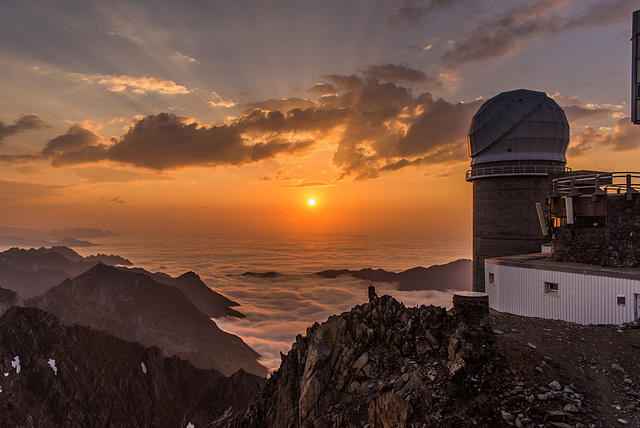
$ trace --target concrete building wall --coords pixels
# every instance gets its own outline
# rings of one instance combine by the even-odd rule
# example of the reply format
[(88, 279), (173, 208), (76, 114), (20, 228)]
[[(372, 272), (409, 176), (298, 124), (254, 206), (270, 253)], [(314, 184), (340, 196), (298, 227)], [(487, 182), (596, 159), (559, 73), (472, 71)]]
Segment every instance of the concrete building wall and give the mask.
[(535, 205), (537, 201), (545, 206), (549, 191), (549, 180), (546, 176), (500, 176), (481, 178), (473, 181), (473, 291), (485, 292), (485, 259), (495, 257), (541, 252), (541, 245), (547, 241), (542, 233)]
[[(618, 276), (585, 271), (577, 272), (533, 268), (524, 266), (503, 265), (493, 260), (486, 263), (487, 292), (490, 308), (498, 311), (520, 315), (563, 320), (583, 324), (619, 324), (635, 320), (638, 316), (640, 301), (640, 276), (633, 277), (624, 275)], [(557, 284), (557, 291), (550, 291), (546, 283)], [(624, 304), (618, 304), (618, 297), (624, 296)]]

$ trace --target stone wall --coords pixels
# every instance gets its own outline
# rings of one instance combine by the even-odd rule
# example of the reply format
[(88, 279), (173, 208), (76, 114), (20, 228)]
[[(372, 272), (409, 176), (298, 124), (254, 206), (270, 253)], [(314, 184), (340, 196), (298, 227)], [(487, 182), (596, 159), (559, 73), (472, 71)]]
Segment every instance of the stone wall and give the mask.
[[(580, 203), (573, 206), (581, 206), (580, 211), (575, 212), (575, 224), (556, 228), (552, 244), (552, 259), (561, 262), (572, 262), (611, 267), (640, 267), (640, 194), (620, 194), (596, 197), (581, 197)], [(606, 212), (603, 220), (600, 216), (598, 227), (594, 227), (583, 214), (589, 214), (589, 204), (602, 204), (602, 198), (606, 199)]]

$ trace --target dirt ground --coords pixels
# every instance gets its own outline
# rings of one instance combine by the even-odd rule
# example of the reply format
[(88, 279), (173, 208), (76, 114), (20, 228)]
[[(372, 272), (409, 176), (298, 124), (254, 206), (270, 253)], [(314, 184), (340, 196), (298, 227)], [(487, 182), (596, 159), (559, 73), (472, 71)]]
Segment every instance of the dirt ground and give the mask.
[[(549, 426), (585, 426), (608, 427), (625, 426), (640, 427), (640, 329), (638, 325), (609, 326), (586, 326), (560, 321), (516, 316), (492, 311), (490, 315), (491, 327), (495, 332), (497, 350), (496, 363), (504, 363), (506, 368), (500, 380), (503, 384), (500, 389), (504, 397), (504, 410), (513, 414), (526, 411), (546, 412)], [(554, 390), (548, 386), (553, 381), (560, 383), (562, 395), (558, 393), (551, 400), (539, 395)], [(568, 411), (566, 406), (575, 404), (578, 411)], [(522, 400), (523, 395), (530, 399)], [(510, 399), (518, 396), (520, 400)]]

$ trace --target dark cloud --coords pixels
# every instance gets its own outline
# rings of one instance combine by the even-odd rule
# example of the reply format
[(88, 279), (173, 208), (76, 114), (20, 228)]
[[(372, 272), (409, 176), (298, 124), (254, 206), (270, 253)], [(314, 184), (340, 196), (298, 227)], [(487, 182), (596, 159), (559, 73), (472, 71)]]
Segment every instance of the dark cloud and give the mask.
[(611, 147), (612, 150), (617, 151), (637, 150), (640, 146), (640, 128), (632, 123), (629, 117), (625, 117), (618, 120), (614, 128), (614, 133), (605, 135), (603, 143)]
[(86, 147), (99, 145), (102, 141), (102, 139), (99, 135), (92, 131), (84, 128), (78, 124), (73, 124), (65, 134), (54, 138), (47, 142), (46, 147), (42, 150), (42, 154), (49, 157), (59, 157), (69, 153), (77, 152)]
[(563, 109), (567, 118), (570, 123), (581, 121), (594, 121), (616, 117), (625, 106), (620, 105), (612, 105), (608, 104), (602, 105), (596, 105), (584, 102), (577, 97), (571, 97), (558, 93), (551, 96)]
[(12, 125), (7, 125), (0, 121), (0, 142), (9, 136), (13, 135), (17, 133), (22, 132), (29, 130), (37, 130), (44, 129), (49, 127), (49, 125), (45, 124), (38, 116), (34, 115), (22, 115), (17, 119), (16, 119)]
[[(166, 171), (189, 167), (240, 166), (288, 155), (299, 156), (307, 153), (318, 145), (333, 148), (332, 162), (339, 179), (349, 178), (360, 180), (378, 177), (382, 173), (418, 166), (455, 163), (467, 160), (465, 150), (467, 125), (481, 102), (451, 103), (441, 99), (434, 99), (428, 92), (414, 97), (410, 87), (397, 82), (423, 82), (426, 78), (422, 72), (403, 66), (388, 65), (376, 66), (371, 65), (359, 74), (347, 76), (335, 75), (325, 76), (326, 83), (314, 87), (317, 93), (331, 92), (333, 96), (322, 96), (317, 102), (302, 99), (270, 100), (254, 104), (240, 117), (223, 125), (205, 126), (187, 118), (168, 113), (150, 115), (138, 121), (123, 135), (108, 140), (78, 124), (72, 125), (66, 133), (47, 142), (39, 157), (58, 167), (109, 161), (157, 171)], [(291, 180), (294, 185), (304, 187), (327, 185), (319, 182), (298, 182), (296, 178), (276, 175), (261, 179)], [(19, 162), (17, 157), (1, 159), (7, 162)], [(104, 173), (90, 178), (100, 180)]]
[(332, 94), (336, 93), (336, 90), (334, 86), (330, 84), (322, 83), (317, 83), (317, 84), (312, 87), (313, 88), (308, 89), (308, 92), (313, 94), (320, 95), (325, 95)]
[(571, 18), (563, 17), (555, 11), (572, 5), (573, 1), (543, 0), (535, 3), (529, 3), (525, 6), (514, 8), (506, 14), (487, 20), (481, 20), (477, 27), (466, 35), (462, 40), (457, 42), (454, 48), (445, 53), (442, 57), (446, 67), (453, 69), (464, 63), (484, 60), (501, 56), (515, 51), (539, 38), (547, 38), (567, 30), (579, 27), (600, 26), (615, 22), (625, 22), (629, 20), (629, 13), (635, 8), (633, 0), (602, 0), (585, 3), (581, 10), (581, 14), (577, 16), (573, 13), (564, 13)]
[(176, 169), (191, 166), (241, 165), (273, 157), (279, 154), (296, 154), (309, 148), (313, 141), (302, 141), (290, 142), (278, 136), (268, 136), (266, 141), (259, 141), (250, 146), (241, 133), (262, 128), (280, 129), (276, 126), (284, 114), (277, 112), (264, 114), (258, 113), (252, 119), (245, 119), (249, 124), (243, 127), (238, 124), (206, 127), (189, 121), (185, 118), (168, 113), (164, 113), (148, 116), (139, 121), (125, 134), (107, 144), (93, 132), (76, 125), (72, 126), (67, 133), (48, 142), (42, 154), (50, 158), (54, 166), (71, 165), (108, 160), (159, 171)]
[(586, 127), (584, 130), (573, 135), (567, 155), (572, 156), (581, 156), (586, 154), (590, 150), (599, 146), (606, 146), (615, 151), (627, 151), (640, 149), (640, 127), (635, 126), (631, 121), (629, 117), (624, 117), (617, 121), (612, 133), (604, 132), (600, 132), (590, 127)]
[(569, 123), (585, 120), (592, 121), (611, 117), (615, 113), (618, 111), (612, 109), (603, 107), (595, 108), (587, 108), (574, 105), (569, 106), (562, 106), (566, 116)]
[[(481, 101), (453, 104), (441, 99), (435, 100), (427, 92), (415, 98), (396, 97), (395, 109), (378, 111), (366, 111), (351, 121), (333, 157), (333, 162), (342, 172), (340, 179), (353, 175), (357, 181), (379, 177), (382, 172), (399, 170), (403, 168), (438, 163), (454, 163), (467, 160), (466, 149), (466, 141), (468, 125), (473, 115), (481, 105)], [(385, 105), (394, 105), (391, 99)], [(405, 104), (396, 102), (400, 100)]]

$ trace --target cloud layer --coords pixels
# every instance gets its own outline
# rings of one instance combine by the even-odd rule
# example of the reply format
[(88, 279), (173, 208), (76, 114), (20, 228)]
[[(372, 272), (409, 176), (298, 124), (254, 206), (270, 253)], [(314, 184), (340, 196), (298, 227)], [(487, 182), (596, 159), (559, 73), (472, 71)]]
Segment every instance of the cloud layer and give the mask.
[[(333, 150), (332, 165), (339, 179), (351, 178), (357, 180), (375, 178), (385, 172), (396, 171), (411, 166), (454, 163), (466, 160), (466, 128), (481, 102), (453, 103), (435, 98), (428, 92), (415, 95), (407, 84), (432, 82), (423, 72), (403, 66), (388, 64), (368, 66), (357, 75), (328, 75), (324, 82), (309, 89), (310, 94), (321, 95), (317, 100), (300, 98), (274, 99), (246, 105), (244, 114), (223, 124), (205, 125), (188, 118), (169, 113), (149, 115), (139, 120), (123, 135), (107, 139), (80, 124), (73, 124), (67, 132), (48, 141), (39, 157), (50, 161), (53, 166), (59, 167), (106, 161), (116, 162), (157, 171), (164, 171), (190, 167), (240, 166), (282, 156), (303, 156), (318, 148)], [(19, 157), (5, 157), (4, 162), (19, 161)]]

